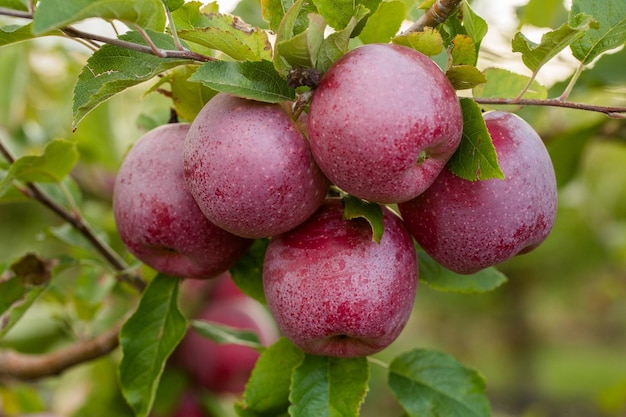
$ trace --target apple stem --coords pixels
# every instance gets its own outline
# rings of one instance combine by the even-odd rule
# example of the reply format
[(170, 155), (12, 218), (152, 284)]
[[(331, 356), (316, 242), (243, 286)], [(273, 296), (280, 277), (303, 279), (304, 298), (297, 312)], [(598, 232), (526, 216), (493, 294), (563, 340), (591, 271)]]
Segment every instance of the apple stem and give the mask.
[(402, 34), (405, 35), (410, 33), (423, 31), (425, 27), (435, 27), (446, 20), (454, 11), (458, 7), (462, 0), (437, 0), (424, 14)]

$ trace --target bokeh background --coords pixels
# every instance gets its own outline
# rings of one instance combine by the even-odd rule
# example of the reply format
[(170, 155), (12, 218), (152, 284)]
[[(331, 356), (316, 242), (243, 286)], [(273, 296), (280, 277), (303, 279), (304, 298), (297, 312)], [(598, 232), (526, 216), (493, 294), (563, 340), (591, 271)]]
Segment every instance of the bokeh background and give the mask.
[[(543, 107), (522, 109), (517, 112), (537, 129), (551, 152), (559, 183), (559, 205), (556, 223), (550, 237), (535, 251), (498, 266), (509, 278), (509, 282), (494, 291), (479, 295), (441, 293), (421, 284), (413, 315), (399, 341), (376, 357), (388, 361), (400, 352), (419, 347), (443, 350), (484, 375), (496, 417), (626, 417), (626, 121), (587, 112)], [(170, 101), (158, 93), (145, 94), (148, 84), (134, 88), (98, 107), (72, 132), (71, 106), (73, 85), (88, 55), (87, 50), (75, 43), (46, 39), (0, 48), (0, 134), (17, 156), (40, 151), (52, 138), (66, 138), (77, 141), (82, 159), (68, 188), (80, 187), (82, 191), (78, 201), (88, 220), (121, 251), (109, 205), (115, 173), (127, 148), (145, 131), (168, 120)], [(132, 308), (123, 291), (105, 292), (113, 283), (87, 264), (66, 270), (34, 309), (0, 343), (0, 347), (34, 353), (55, 348), (79, 331), (96, 332)], [(118, 358), (115, 354), (57, 376), (33, 383), (0, 382), (0, 416), (48, 412), (61, 416), (72, 416), (129, 415), (116, 386), (115, 362)], [(567, 5), (559, 0), (524, 1), (474, 0), (471, 5), (491, 26), (483, 45), (479, 67), (496, 66), (529, 75), (518, 56), (510, 51), (510, 40), (519, 29), (536, 42), (542, 33), (567, 21)], [(28, 251), (47, 257), (84, 256), (88, 252), (66, 226), (41, 206), (13, 194), (0, 203), (0, 267), (5, 267)], [(623, 49), (605, 56), (584, 72), (572, 92), (569, 100), (597, 104), (626, 106), (626, 53)], [(362, 410), (363, 417), (396, 416), (402, 413), (385, 384), (385, 370), (372, 364), (372, 387)], [(565, 52), (548, 65), (538, 77), (554, 98), (561, 94), (576, 64)], [(231, 11), (260, 26), (258, 1), (245, 0), (240, 3), (221, 2), (224, 11)], [(164, 381), (175, 387), (179, 382), (175, 374)]]

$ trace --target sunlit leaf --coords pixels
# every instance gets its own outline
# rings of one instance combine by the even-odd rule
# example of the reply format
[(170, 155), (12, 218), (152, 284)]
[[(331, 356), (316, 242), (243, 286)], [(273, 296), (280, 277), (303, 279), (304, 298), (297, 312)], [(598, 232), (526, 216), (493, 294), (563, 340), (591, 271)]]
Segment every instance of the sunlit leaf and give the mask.
[(288, 39), (279, 41), (276, 46), (277, 53), (274, 59), (276, 68), (304, 67), (303, 68), (315, 67), (320, 48), (324, 40), (324, 32), (326, 28), (326, 23), (322, 16), (312, 13), (308, 15), (309, 23), (309, 27), (304, 31)]
[(465, 32), (473, 41), (477, 48), (479, 48), (484, 37), (487, 33), (488, 29), (488, 25), (484, 19), (476, 14), (470, 6), (468, 1), (462, 1), (462, 7), (463, 25)]
[(287, 81), (278, 74), (272, 62), (266, 60), (251, 62), (237, 62), (215, 61), (205, 63), (193, 74), (190, 80), (201, 82), (212, 89), (245, 98), (264, 102), (275, 103), (288, 100), (293, 100), (296, 92), (288, 85)]
[(33, 20), (33, 33), (37, 35), (42, 34), (54, 29), (58, 29), (73, 23), (94, 17), (110, 20), (119, 20), (126, 23), (137, 25), (145, 29), (149, 29), (159, 32), (164, 31), (166, 19), (164, 6), (161, 0), (136, 0), (132, 1), (122, 0), (39, 0)]
[(444, 48), (444, 41), (439, 31), (433, 28), (427, 27), (421, 32), (414, 32), (407, 35), (403, 35), (397, 36), (392, 39), (393, 43), (409, 47), (429, 56), (433, 56), (442, 52)]
[(351, 18), (346, 27), (342, 30), (331, 34), (322, 42), (317, 59), (316, 68), (322, 73), (326, 72), (330, 66), (348, 51), (352, 32), (362, 19), (370, 12), (365, 7), (359, 7), (356, 15)]
[(369, 374), (369, 364), (365, 357), (347, 358), (340, 358), (312, 355), (306, 355), (303, 362), (295, 369), (292, 381), (290, 400), (292, 404), (289, 409), (291, 417), (318, 416), (358, 417), (360, 408), (368, 391)]
[[(472, 91), (474, 97), (487, 97), (514, 98), (518, 96), (528, 84), (531, 78), (500, 68), (488, 68), (483, 71), (487, 82), (476, 87)], [(547, 89), (538, 83), (537, 81), (533, 81), (528, 90), (524, 93), (523, 98), (532, 99), (543, 99), (547, 98)], [(513, 107), (510, 106), (506, 109), (513, 111)]]
[(485, 380), (475, 371), (465, 367), (459, 363), (451, 356), (446, 353), (422, 349), (418, 349), (400, 355), (390, 363), (388, 384), (393, 393), (410, 417), (491, 417), (489, 401), (485, 393)]
[(400, 1), (386, 1), (380, 3), (377, 10), (369, 16), (365, 25), (358, 36), (363, 43), (388, 43), (393, 36), (398, 32), (403, 21), (406, 11), (406, 5)]
[(477, 58), (477, 54), (475, 45), (473, 41), (469, 36), (465, 35), (456, 35), (452, 41), (452, 48), (450, 52), (452, 57), (452, 61), (453, 65), (475, 65)]
[(597, 56), (604, 52), (618, 47), (626, 43), (626, 3), (622, 0), (573, 0), (570, 13), (570, 26), (575, 27), (579, 24), (577, 14), (583, 13), (590, 15), (598, 21), (599, 25), (597, 29), (588, 31), (579, 39), (572, 43), (571, 48), (573, 55), (582, 63), (587, 64), (594, 60)]
[(287, 12), (293, 5), (295, 1), (289, 0), (261, 0), (262, 14), (263, 17), (269, 24), (270, 29), (277, 32), (284, 16)]
[(463, 136), (459, 147), (448, 163), (448, 168), (456, 175), (462, 178), (472, 181), (479, 180), (483, 180), (495, 178), (504, 179), (505, 176), (498, 164), (497, 155), (490, 136), (485, 124), (480, 108), (474, 101), (468, 98), (461, 98), (461, 105), (463, 112)]
[(124, 396), (137, 417), (146, 417), (149, 413), (153, 403), (161, 375), (166, 361), (185, 334), (187, 321), (177, 307), (179, 279), (160, 274), (154, 278), (143, 294), (138, 307), (122, 328), (120, 334), (120, 344), (123, 355), (119, 370), (120, 385)]
[(458, 90), (470, 89), (486, 82), (487, 81), (483, 73), (479, 69), (472, 65), (452, 65), (446, 72), (446, 76), (454, 88)]

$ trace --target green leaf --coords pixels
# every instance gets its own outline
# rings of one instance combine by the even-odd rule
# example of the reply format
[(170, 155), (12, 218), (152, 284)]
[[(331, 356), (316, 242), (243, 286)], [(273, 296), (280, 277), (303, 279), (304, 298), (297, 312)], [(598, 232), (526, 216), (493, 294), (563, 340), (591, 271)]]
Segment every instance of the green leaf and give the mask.
[[(104, 45), (89, 58), (78, 79), (74, 92), (73, 112), (74, 118), (74, 127), (92, 110), (100, 104), (115, 95), (131, 87), (146, 81), (169, 69), (191, 62), (185, 59), (162, 58), (149, 54), (110, 45)], [(175, 49), (173, 39), (167, 35), (153, 32), (149, 32), (150, 37), (157, 47), (169, 50)], [(130, 32), (120, 36), (121, 40), (142, 45), (147, 45), (138, 32)]]
[(164, 4), (170, 11), (174, 11), (180, 8), (184, 5), (185, 1), (186, 0), (161, 0)]
[(407, 35), (402, 35), (392, 38), (393, 43), (409, 47), (418, 51), (428, 56), (433, 56), (442, 52), (444, 48), (444, 41), (439, 31), (433, 28), (427, 27), (421, 32), (414, 32)]
[(198, 81), (212, 89), (245, 98), (265, 102), (274, 103), (295, 99), (295, 91), (288, 84), (286, 80), (279, 75), (271, 61), (264, 60), (252, 62), (236, 62), (212, 61), (204, 64), (191, 76), (190, 81)]
[(137, 25), (145, 29), (150, 29), (157, 32), (162, 32), (165, 27), (166, 18), (165, 11), (161, 0), (136, 0), (132, 1), (122, 0), (39, 0), (33, 21), (33, 34), (38, 35), (60, 28), (82, 20), (95, 17), (107, 20), (118, 20), (131, 25)]
[(259, 61), (263, 59), (272, 60), (272, 48), (266, 32), (248, 25), (237, 17), (224, 14), (212, 13), (204, 16), (200, 25), (188, 30), (179, 30), (178, 34), (180, 38), (207, 48), (221, 51), (235, 60)]
[(470, 89), (486, 82), (487, 81), (483, 73), (479, 69), (472, 65), (452, 65), (446, 72), (446, 76), (456, 90)]
[(368, 9), (358, 6), (356, 15), (352, 17), (344, 29), (331, 34), (323, 41), (318, 54), (316, 67), (322, 74), (327, 71), (330, 66), (348, 51), (352, 33), (361, 20), (369, 13)]
[(24, 11), (28, 11), (29, 9), (29, 0), (0, 0), (0, 7), (2, 7), (15, 10)]
[(324, 356), (306, 355), (303, 361), (295, 370), (292, 381), (290, 398), (291, 404), (289, 410), (291, 417), (359, 417), (359, 411), (367, 393), (370, 374), (368, 361), (365, 357), (349, 358), (340, 358)]
[(198, 320), (192, 320), (190, 324), (195, 331), (202, 336), (220, 344), (235, 344), (249, 347), (254, 349), (261, 350), (265, 347), (260, 343), (258, 336), (254, 331), (244, 330), (222, 324), (213, 322)]
[[(472, 92), (474, 97), (511, 98), (518, 97), (529, 82), (531, 78), (500, 68), (488, 68), (483, 71), (487, 82), (474, 88)], [(546, 88), (541, 85), (536, 81), (532, 81), (529, 89), (524, 93), (523, 98), (534, 99), (546, 99), (548, 93)], [(514, 111), (514, 107), (508, 106), (507, 111)]]
[(162, 372), (166, 361), (185, 334), (187, 322), (185, 318), (179, 310), (177, 304), (179, 280), (174, 277), (158, 274), (146, 289), (140, 301), (138, 308), (122, 327), (120, 334), (120, 344), (123, 355), (119, 370), (120, 385), (124, 396), (137, 417), (146, 417), (151, 409)]
[(616, 48), (626, 43), (626, 3), (622, 0), (573, 0), (570, 12), (570, 25), (575, 28), (578, 24), (577, 17), (581, 12), (592, 16), (599, 22), (599, 27), (595, 30), (589, 30), (579, 39), (572, 43), (571, 48), (573, 55), (584, 64), (588, 64), (603, 52)]
[(361, 1), (347, 0), (313, 0), (313, 3), (316, 7), (318, 11), (333, 29), (341, 30), (347, 27), (351, 19), (359, 13), (360, 5)]
[(576, 22), (576, 26), (571, 26), (571, 24), (564, 24), (556, 30), (548, 32), (543, 35), (539, 44), (534, 43), (528, 39), (520, 32), (516, 34), (512, 42), (512, 51), (521, 53), (524, 64), (534, 73), (560, 52), (575, 41), (583, 36), (585, 32), (594, 27), (597, 28), (597, 22), (589, 15), (579, 14), (572, 20)]
[(372, 240), (379, 244), (384, 232), (383, 217), (383, 212), (381, 206), (378, 204), (366, 201), (350, 195), (347, 195), (341, 199), (344, 205), (343, 219), (350, 220), (360, 218), (366, 219), (372, 228)]
[(262, 270), (263, 262), (266, 250), (269, 243), (269, 239), (256, 239), (250, 248), (230, 270), (231, 276), (237, 287), (247, 295), (263, 304), (266, 304), (262, 280)]
[(30, 155), (24, 156), (16, 160), (9, 168), (6, 175), (0, 182), (0, 197), (11, 187), (12, 181), (16, 180), (28, 182), (59, 182), (71, 172), (79, 157), (76, 144), (70, 141), (61, 139), (57, 139), (48, 143), (42, 155), (36, 156)]
[(261, 0), (262, 14), (263, 17), (269, 24), (270, 29), (275, 32), (278, 32), (280, 26), (284, 16), (288, 11), (294, 4), (294, 1), (290, 0)]
[(498, 164), (497, 155), (490, 136), (485, 124), (480, 108), (472, 99), (466, 98), (461, 98), (461, 105), (463, 113), (463, 136), (459, 147), (448, 163), (448, 168), (456, 175), (470, 181), (491, 179), (493, 178), (504, 179), (505, 176)]
[(295, 346), (287, 339), (283, 337), (263, 352), (258, 359), (249, 379), (241, 402), (236, 405), (240, 416), (276, 416), (287, 411), (290, 404), (289, 399), (291, 380), (294, 371), (302, 362), (305, 356), (303, 352)]
[[(32, 32), (32, 23), (23, 26), (10, 25), (0, 28), (0, 47), (12, 44), (29, 40), (36, 38), (36, 37)], [(51, 36), (54, 35), (61, 36), (64, 34), (60, 31), (52, 31), (45, 34), (46, 35)]]
[(462, 7), (463, 25), (465, 32), (473, 41), (476, 47), (476, 51), (477, 53), (481, 43), (488, 30), (488, 26), (485, 20), (476, 14), (470, 6), (468, 0), (462, 2)]
[(520, 26), (527, 24), (537, 27), (551, 28), (559, 26), (563, 21), (567, 20), (567, 11), (565, 8), (562, 0), (530, 0), (525, 5), (518, 7), (516, 12), (519, 20)]
[(198, 1), (191, 1), (186, 3), (181, 7), (172, 12), (172, 17), (177, 31), (188, 30), (192, 30), (197, 27), (201, 27), (205, 26), (206, 20), (206, 15), (200, 11), (204, 4)]
[(452, 48), (450, 52), (452, 57), (452, 65), (470, 65), (475, 66), (477, 58), (477, 53), (475, 45), (472, 39), (466, 35), (456, 35), (452, 41)]
[(385, 1), (380, 3), (377, 10), (368, 18), (366, 23), (358, 37), (364, 43), (389, 43), (390, 39), (398, 32), (404, 19), (406, 12), (406, 5), (400, 1)]
[(485, 393), (485, 380), (475, 371), (465, 367), (459, 363), (451, 356), (445, 353), (421, 349), (417, 349), (403, 354), (395, 358), (390, 365), (388, 383), (393, 393), (410, 417), (491, 417), (489, 401)]
[(506, 276), (493, 267), (487, 268), (473, 274), (464, 275), (453, 272), (442, 266), (430, 257), (427, 253), (422, 250), (417, 251), (418, 256), (420, 277), (420, 281), (425, 283), (430, 287), (438, 291), (464, 293), (482, 293), (494, 290), (506, 282), (507, 280)]
[(317, 57), (322, 44), (324, 40), (324, 32), (326, 28), (326, 23), (322, 16), (311, 12), (308, 16), (309, 22), (308, 28), (302, 32), (288, 39), (277, 42), (276, 47), (277, 52), (274, 58), (275, 67), (280, 71), (284, 72), (288, 69), (292, 67), (314, 68), (317, 62)]

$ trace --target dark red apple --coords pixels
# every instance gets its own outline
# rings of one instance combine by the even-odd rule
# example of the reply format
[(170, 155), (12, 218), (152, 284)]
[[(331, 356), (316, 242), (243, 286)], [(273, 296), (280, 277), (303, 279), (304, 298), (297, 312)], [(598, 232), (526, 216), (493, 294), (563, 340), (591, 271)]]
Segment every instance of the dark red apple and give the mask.
[[(227, 393), (238, 394), (242, 393), (259, 356), (259, 352), (252, 348), (240, 345), (224, 344), (218, 344), (200, 335), (193, 330), (189, 330), (177, 348), (173, 356), (173, 361), (186, 370), (197, 384), (214, 393)], [(241, 329), (254, 331), (259, 337), (261, 343), (267, 346), (274, 342), (278, 336), (275, 322), (267, 311), (256, 301), (243, 295), (235, 297), (231, 295), (223, 299), (209, 299), (207, 305), (196, 318)]]
[(366, 356), (382, 350), (394, 341), (403, 329), (411, 312), (416, 292), (418, 273), (416, 255), (412, 239), (399, 217), (385, 207), (383, 221), (385, 230), (380, 243), (372, 242), (372, 228), (365, 219), (344, 220), (341, 199), (328, 199), (317, 212), (302, 225), (271, 240), (264, 259), (263, 282), (268, 306), (280, 329), (293, 343), (308, 353), (341, 357)]
[(189, 124), (167, 124), (150, 131), (137, 141), (127, 154), (118, 172), (113, 195), (113, 210), (118, 231), (122, 240), (130, 252), (151, 267), (165, 274), (181, 277), (202, 278), (212, 278), (222, 273), (232, 266), (248, 248), (252, 241), (234, 235), (216, 226), (206, 218), (187, 189), (183, 176), (182, 152)]
[(498, 161), (507, 179), (492, 179), (472, 182), (455, 176), (447, 167), (427, 191), (411, 201), (399, 205), (401, 214), (414, 237), (426, 252), (442, 265), (456, 272), (468, 274), (502, 262), (518, 254), (525, 253), (537, 247), (549, 235), (555, 219), (557, 203), (557, 191), (554, 169), (549, 155), (540, 137), (528, 123), (514, 114), (500, 111), (484, 113), (484, 118), (498, 156)]
[(291, 229), (305, 220), (317, 209), (324, 199), (330, 185), (315, 163), (311, 155), (308, 143), (296, 124), (280, 105), (256, 102), (221, 93), (207, 103), (192, 124), (185, 143), (184, 166), (185, 177), (192, 193), (205, 215), (214, 223), (236, 235), (251, 238), (269, 237)]
[(408, 47), (389, 44), (369, 44), (354, 49), (342, 57), (326, 72), (312, 98), (308, 121), (311, 150), (320, 168), (333, 183), (354, 196), (381, 203), (396, 203), (414, 198), (426, 189), (435, 179), (459, 145), (462, 133), (462, 115), (458, 97), (444, 74), (430, 58)]

